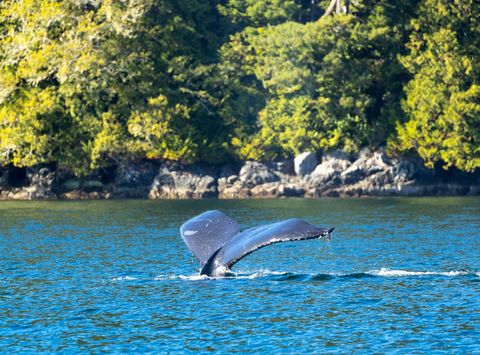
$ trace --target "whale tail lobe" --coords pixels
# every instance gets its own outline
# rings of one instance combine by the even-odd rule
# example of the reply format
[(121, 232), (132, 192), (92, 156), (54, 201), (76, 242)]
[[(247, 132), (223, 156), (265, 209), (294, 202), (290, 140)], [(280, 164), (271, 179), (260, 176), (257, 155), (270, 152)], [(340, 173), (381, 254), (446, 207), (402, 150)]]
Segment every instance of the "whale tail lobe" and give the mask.
[(213, 210), (205, 212), (185, 222), (180, 229), (181, 235), (191, 252), (201, 261), (201, 275), (215, 276), (228, 270), (237, 262), (249, 254), (268, 245), (280, 242), (295, 241), (318, 238), (329, 238), (334, 228), (323, 228), (315, 226), (301, 219), (294, 218), (241, 231), (241, 226), (231, 218), (221, 212)]

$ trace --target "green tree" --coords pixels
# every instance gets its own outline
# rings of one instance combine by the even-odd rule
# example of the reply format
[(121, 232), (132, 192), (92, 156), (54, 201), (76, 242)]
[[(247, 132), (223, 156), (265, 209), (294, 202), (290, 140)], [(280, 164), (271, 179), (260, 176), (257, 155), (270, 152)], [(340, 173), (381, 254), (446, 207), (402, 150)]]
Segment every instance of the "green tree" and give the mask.
[(410, 53), (403, 58), (403, 63), (414, 77), (405, 88), (406, 96), (403, 106), (409, 119), (405, 124), (398, 126), (397, 136), (390, 141), (390, 150), (398, 152), (413, 151), (423, 158), (427, 166), (432, 167), (437, 163), (442, 164), (444, 168), (455, 167), (468, 171), (473, 171), (480, 166), (480, 95), (478, 63), (480, 59), (480, 27), (476, 21), (480, 13), (480, 5), (473, 1), (466, 1), (461, 3), (438, 0), (429, 0), (422, 4), (418, 18), (412, 22), (415, 30), (408, 44)]
[[(147, 156), (190, 161), (212, 159), (226, 148), (218, 148), (226, 130), (218, 115), (211, 113), (209, 98), (201, 82), (216, 58), (222, 29), (214, 26), (222, 22), (214, 1), (192, 1), (188, 2), (169, 0), (85, 2), (41, 0), (10, 1), (2, 2), (0, 13), (0, 24), (3, 29), (0, 44), (0, 156), (2, 164), (13, 163), (21, 167), (44, 162), (57, 162), (61, 166), (79, 173), (86, 173), (91, 169), (122, 158)], [(140, 133), (138, 122), (140, 116), (150, 123), (142, 126), (153, 131)], [(155, 134), (159, 148), (153, 148), (148, 140)], [(156, 122), (164, 126), (165, 130), (161, 138)], [(158, 108), (158, 98), (165, 98)], [(178, 142), (192, 142), (184, 147)], [(39, 107), (39, 100), (46, 101)]]
[[(389, 2), (382, 1), (359, 1), (350, 7), (351, 14), (320, 18), (315, 22), (305, 23), (287, 22), (275, 26), (248, 28), (234, 35), (222, 49), (224, 63), (242, 63), (242, 76), (259, 97), (262, 92), (266, 102), (264, 108), (258, 111), (258, 134), (252, 137), (251, 133), (236, 137), (233, 141), (241, 157), (258, 159), (292, 155), (306, 149), (313, 150), (340, 148), (355, 152), (360, 146), (385, 144), (387, 138), (401, 116), (400, 101), (403, 83), (408, 79), (406, 72), (398, 60), (398, 54), (402, 53), (402, 43), (408, 36), (408, 21), (397, 19), (396, 15), (412, 16), (415, 6), (414, 2), (405, 0), (398, 6), (397, 15)], [(254, 77), (261, 85), (255, 84)]]
[(289, 20), (297, 20), (304, 11), (301, 4), (293, 0), (228, 0), (224, 5), (220, 4), (219, 7), (220, 12), (226, 16), (236, 25), (238, 30), (248, 26), (260, 26), (279, 24)]

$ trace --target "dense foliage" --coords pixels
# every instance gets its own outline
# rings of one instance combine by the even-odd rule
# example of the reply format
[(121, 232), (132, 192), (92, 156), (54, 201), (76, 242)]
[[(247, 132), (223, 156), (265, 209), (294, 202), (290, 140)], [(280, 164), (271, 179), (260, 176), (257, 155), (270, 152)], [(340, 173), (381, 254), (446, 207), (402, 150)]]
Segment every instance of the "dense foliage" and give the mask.
[(480, 4), (473, 0), (462, 1), (432, 0), (422, 1), (352, 0), (325, 17), (330, 0), (82, 0), (5, 0), (0, 3), (0, 165), (30, 166), (40, 163), (53, 163), (79, 174), (126, 159), (154, 158), (195, 162), (217, 163), (237, 159), (273, 159), (291, 156), (305, 150), (318, 151), (338, 149), (354, 152), (365, 146), (375, 147), (388, 144), (391, 154), (418, 154), (430, 166), (437, 164), (472, 171), (480, 166), (480, 23)]
[(409, 53), (401, 60), (406, 68), (414, 77), (405, 87), (406, 97), (402, 105), (409, 120), (403, 125), (399, 125), (396, 141), (390, 145), (399, 150), (415, 150), (425, 161), (429, 167), (440, 161), (447, 167), (454, 166), (467, 171), (472, 171), (480, 165), (480, 25), (477, 21), (480, 17), (480, 5), (476, 0), (459, 1), (437, 0), (426, 0), (418, 10), (419, 17), (412, 22), (413, 31), (408, 43)]

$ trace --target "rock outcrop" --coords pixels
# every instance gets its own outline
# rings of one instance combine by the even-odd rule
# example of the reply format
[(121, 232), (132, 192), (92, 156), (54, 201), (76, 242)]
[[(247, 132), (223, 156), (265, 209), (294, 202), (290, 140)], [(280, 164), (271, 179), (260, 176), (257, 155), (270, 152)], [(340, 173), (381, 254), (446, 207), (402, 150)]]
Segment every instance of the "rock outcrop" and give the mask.
[(90, 176), (81, 178), (67, 172), (57, 170), (51, 166), (41, 166), (25, 169), (10, 167), (0, 168), (0, 199), (53, 199), (144, 198), (158, 199), (221, 198), (226, 199), (255, 198), (304, 197), (313, 198), (328, 197), (387, 196), (466, 195), (480, 195), (480, 172), (473, 174), (427, 170), (419, 160), (388, 157), (383, 149), (372, 151), (365, 149), (356, 156), (339, 151), (324, 154), (318, 165), (315, 156), (310, 153), (302, 154), (294, 160), (277, 162), (263, 162), (247, 161), (239, 165), (212, 166), (196, 165), (185, 165), (150, 160), (129, 162), (125, 161), (110, 169)]
[(43, 167), (38, 166), (26, 169), (21, 169), (10, 167), (3, 169), (3, 171), (0, 175), (0, 199), (7, 200), (34, 200), (49, 199), (49, 200), (58, 198), (57, 194), (53, 192), (54, 184), (56, 180), (56, 171), (50, 167), (45, 166)]

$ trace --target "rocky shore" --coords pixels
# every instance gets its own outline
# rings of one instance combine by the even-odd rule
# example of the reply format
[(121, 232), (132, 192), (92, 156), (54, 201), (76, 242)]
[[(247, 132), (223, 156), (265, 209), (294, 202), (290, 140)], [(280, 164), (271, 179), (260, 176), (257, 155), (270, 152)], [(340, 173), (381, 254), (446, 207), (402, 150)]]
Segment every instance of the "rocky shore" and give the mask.
[(310, 198), (331, 197), (393, 196), (480, 195), (480, 173), (468, 174), (456, 171), (428, 170), (419, 160), (389, 158), (383, 150), (374, 151), (364, 150), (357, 155), (351, 155), (341, 152), (336, 152), (319, 157), (309, 152), (302, 153), (294, 159), (277, 162), (262, 162), (248, 161), (236, 164), (219, 166), (191, 165), (189, 166), (176, 163), (155, 161), (125, 161), (109, 169), (100, 171), (87, 177), (80, 178), (49, 165), (23, 169), (9, 166), (0, 168), (0, 200), (73, 199), (143, 198), (158, 199), (219, 198), (225, 199), (254, 198), (304, 197)]

